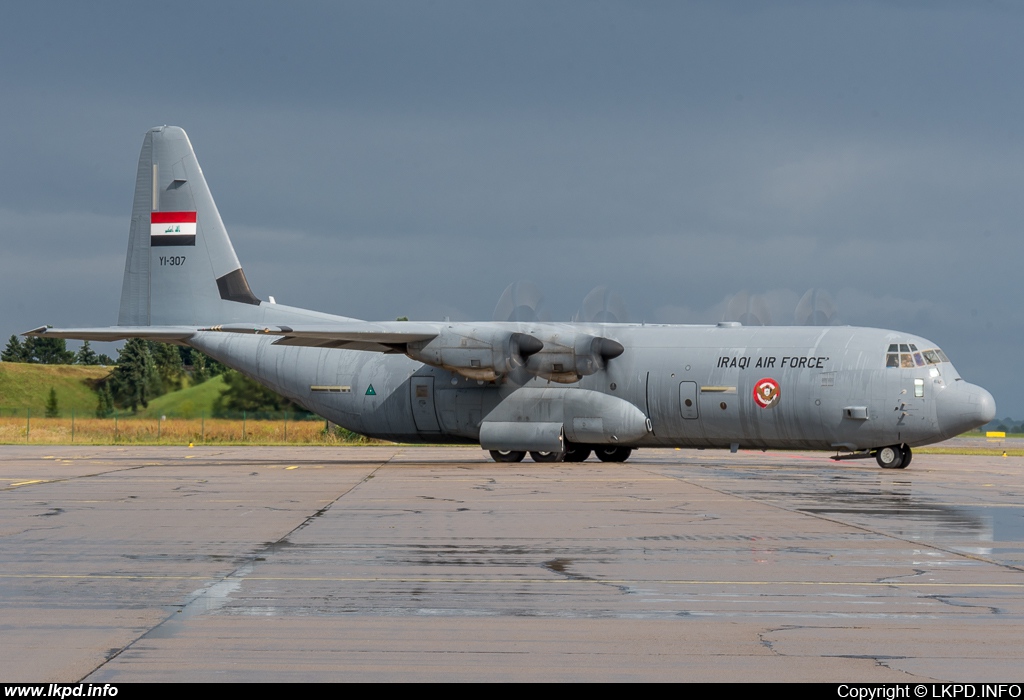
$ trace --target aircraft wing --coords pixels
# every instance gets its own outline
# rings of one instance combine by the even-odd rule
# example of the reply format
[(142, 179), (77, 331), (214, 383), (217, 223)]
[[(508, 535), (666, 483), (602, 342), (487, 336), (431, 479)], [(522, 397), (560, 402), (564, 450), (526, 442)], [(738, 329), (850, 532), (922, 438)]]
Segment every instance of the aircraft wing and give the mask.
[(196, 327), (172, 326), (125, 326), (78, 328), (52, 328), (44, 326), (26, 332), (21, 335), (32, 337), (49, 337), (95, 341), (115, 341), (133, 338), (142, 338), (150, 340), (170, 342), (187, 340), (197, 332)]
[(405, 322), (385, 322), (381, 323), (355, 322), (356, 323), (314, 324), (299, 326), (244, 324), (226, 324), (199, 329), (204, 332), (221, 332), (280, 336), (275, 345), (352, 349), (388, 353), (404, 353), (406, 343), (429, 340), (438, 336), (439, 330), (436, 325)]

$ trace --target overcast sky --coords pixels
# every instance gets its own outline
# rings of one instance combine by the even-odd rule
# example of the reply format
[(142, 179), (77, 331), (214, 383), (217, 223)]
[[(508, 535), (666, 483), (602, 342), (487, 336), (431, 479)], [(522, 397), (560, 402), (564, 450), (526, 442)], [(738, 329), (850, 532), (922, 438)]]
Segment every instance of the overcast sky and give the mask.
[(109, 325), (116, 322), (138, 153), (147, 128), (170, 123), (186, 128), (255, 293), (284, 303), (369, 319), (490, 319), (504, 287), (520, 279), (535, 282), (553, 319), (570, 319), (590, 289), (605, 284), (619, 294), (636, 322), (709, 322), (721, 320), (737, 292), (760, 295), (776, 324), (792, 323), (797, 300), (812, 287), (833, 299), (840, 323), (898, 329), (926, 336), (945, 350), (964, 377), (993, 392), (1000, 416), (1024, 417), (1024, 379), (1017, 363), (1024, 341), (1020, 267), (1024, 257), (1024, 5), (1006, 2), (424, 2), (4, 3), (0, 8), (0, 94), (3, 155), (0, 179), (0, 337), (41, 325)]

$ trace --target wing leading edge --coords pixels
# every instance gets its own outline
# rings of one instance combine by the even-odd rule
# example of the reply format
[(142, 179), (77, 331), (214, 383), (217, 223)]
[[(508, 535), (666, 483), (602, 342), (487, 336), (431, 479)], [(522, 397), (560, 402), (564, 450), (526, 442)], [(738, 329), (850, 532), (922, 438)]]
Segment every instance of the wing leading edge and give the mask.
[(116, 341), (137, 338), (168, 342), (184, 341), (192, 337), (197, 331), (196, 327), (174, 326), (124, 326), (81, 328), (52, 328), (44, 326), (26, 332), (21, 335), (32, 337), (50, 337), (66, 339), (97, 341)]
[(410, 343), (432, 340), (438, 336), (440, 330), (434, 325), (405, 322), (389, 322), (381, 323), (360, 322), (335, 324), (313, 324), (306, 326), (242, 324), (227, 324), (198, 329), (203, 332), (225, 332), (230, 333), (281, 336), (273, 344), (278, 345), (327, 348), (340, 348), (376, 352), (401, 354), (406, 352), (406, 346)]

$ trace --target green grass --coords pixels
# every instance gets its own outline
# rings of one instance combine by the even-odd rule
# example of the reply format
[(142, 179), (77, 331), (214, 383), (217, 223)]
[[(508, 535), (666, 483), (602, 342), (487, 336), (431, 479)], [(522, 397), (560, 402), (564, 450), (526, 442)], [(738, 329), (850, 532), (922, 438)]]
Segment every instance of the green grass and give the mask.
[(69, 414), (73, 409), (77, 415), (93, 415), (97, 406), (97, 396), (92, 388), (95, 383), (108, 375), (112, 368), (106, 367), (68, 365), (47, 365), (0, 362), (0, 408), (6, 416), (12, 409), (22, 411), (29, 408), (33, 415), (42, 417), (51, 387), (56, 391), (59, 411)]
[[(33, 417), (43, 417), (51, 386), (56, 390), (59, 410), (62, 416), (70, 416), (72, 411), (79, 417), (92, 417), (97, 407), (98, 397), (93, 388), (96, 383), (109, 375), (113, 368), (70, 365), (48, 365), (0, 362), (0, 415), (21, 415), (29, 408)], [(195, 418), (212, 415), (213, 404), (225, 389), (223, 378), (219, 376), (205, 382), (163, 395), (149, 402), (148, 408), (139, 410), (138, 416), (155, 418), (162, 415), (184, 418)]]
[(226, 387), (222, 376), (216, 376), (208, 381), (173, 392), (156, 398), (151, 401), (146, 409), (139, 409), (138, 415), (142, 417), (158, 417), (162, 415), (184, 418), (197, 418), (202, 416), (211, 417), (213, 410), (213, 404)]

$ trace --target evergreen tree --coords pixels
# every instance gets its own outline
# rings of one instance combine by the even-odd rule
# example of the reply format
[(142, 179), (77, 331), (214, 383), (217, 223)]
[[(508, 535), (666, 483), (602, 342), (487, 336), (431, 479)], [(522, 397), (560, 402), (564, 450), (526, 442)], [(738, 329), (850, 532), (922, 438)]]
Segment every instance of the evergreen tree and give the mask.
[(128, 340), (120, 351), (117, 365), (111, 375), (113, 386), (112, 393), (117, 403), (124, 407), (129, 407), (136, 413), (139, 406), (147, 407), (149, 400), (162, 393), (162, 380), (151, 355), (148, 343), (142, 339), (134, 338)]
[(160, 378), (161, 387), (160, 394), (181, 389), (184, 370), (181, 356), (176, 346), (147, 340), (147, 345), (156, 370)]
[(116, 362), (106, 354), (98, 354), (96, 364), (104, 366), (111, 366), (116, 364)]
[(109, 382), (104, 382), (100, 387), (98, 391), (98, 400), (96, 414), (96, 418), (108, 418), (114, 413), (113, 399)]
[(60, 414), (58, 404), (57, 396), (54, 388), (51, 387), (45, 407), (45, 418), (54, 418), (59, 417)]
[(213, 358), (204, 355), (204, 361), (210, 377), (222, 375), (230, 371), (229, 368)]
[(199, 384), (215, 376), (223, 374), (228, 371), (226, 367), (212, 358), (193, 348), (180, 347), (181, 352), (182, 362), (185, 368), (190, 368), (191, 378), (193, 384)]
[(6, 347), (0, 354), (0, 360), (7, 362), (30, 362), (30, 357), (26, 347), (15, 334), (10, 337)]
[(26, 350), (29, 357), (28, 362), (32, 362), (44, 364), (73, 364), (76, 355), (67, 349), (65, 340), (61, 338), (31, 337), (25, 341)]
[(193, 384), (198, 384), (204, 382), (210, 378), (208, 370), (206, 366), (205, 356), (201, 353), (196, 352), (191, 359), (192, 365), (192, 370), (191, 379)]
[(91, 349), (89, 341), (85, 340), (75, 358), (75, 363), (81, 365), (95, 365), (99, 364), (99, 359), (96, 353)]
[(215, 415), (222, 416), (232, 412), (239, 413), (243, 411), (250, 413), (287, 411), (296, 412), (305, 412), (302, 408), (276, 393), (242, 374), (233, 370), (229, 370), (223, 374), (227, 388), (215, 402), (214, 407)]

